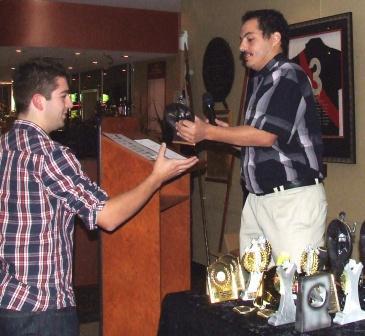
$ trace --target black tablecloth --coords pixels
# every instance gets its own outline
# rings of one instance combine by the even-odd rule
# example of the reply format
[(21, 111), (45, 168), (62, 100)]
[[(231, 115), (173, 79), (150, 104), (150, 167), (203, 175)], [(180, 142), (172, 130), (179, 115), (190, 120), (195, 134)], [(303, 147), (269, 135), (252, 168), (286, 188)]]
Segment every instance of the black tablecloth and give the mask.
[(294, 323), (275, 327), (268, 324), (266, 319), (258, 316), (254, 313), (247, 315), (241, 315), (232, 311), (233, 307), (244, 304), (242, 301), (231, 301), (220, 303), (210, 304), (208, 296), (196, 294), (191, 292), (180, 292), (167, 295), (163, 301), (158, 335), (161, 336), (222, 336), (250, 335), (271, 336), (308, 335), (321, 336), (342, 336), (365, 335), (365, 320), (354, 323), (347, 324), (342, 326), (334, 324), (331, 327), (303, 334), (296, 331)]

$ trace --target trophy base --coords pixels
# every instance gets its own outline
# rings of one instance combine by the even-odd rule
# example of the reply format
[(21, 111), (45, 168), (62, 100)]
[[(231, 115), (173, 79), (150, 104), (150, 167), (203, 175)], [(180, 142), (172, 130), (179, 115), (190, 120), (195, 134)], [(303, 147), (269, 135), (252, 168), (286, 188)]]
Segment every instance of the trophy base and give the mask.
[(284, 314), (278, 312), (272, 316), (268, 319), (268, 322), (270, 325), (277, 326), (285, 324), (294, 323), (296, 320), (296, 314), (295, 309), (294, 311), (290, 311)]
[(365, 319), (365, 311), (363, 310), (358, 310), (354, 311), (351, 311), (351, 313), (346, 313), (340, 312), (336, 313), (336, 314), (333, 320), (334, 323), (342, 325), (354, 322)]

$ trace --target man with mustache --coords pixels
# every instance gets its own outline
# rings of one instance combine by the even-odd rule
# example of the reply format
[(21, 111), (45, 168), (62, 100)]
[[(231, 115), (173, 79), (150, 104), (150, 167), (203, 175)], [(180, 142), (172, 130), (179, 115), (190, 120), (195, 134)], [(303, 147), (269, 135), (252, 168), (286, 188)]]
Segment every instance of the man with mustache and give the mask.
[(242, 212), (240, 234), (240, 251), (241, 257), (253, 238), (263, 236), (271, 242), (274, 261), (283, 254), (298, 265), (302, 253), (309, 244), (315, 247), (322, 245), (324, 240), (325, 222), (327, 211), (327, 203), (323, 185), (322, 146), (321, 134), (311, 86), (309, 80), (303, 70), (296, 64), (289, 61), (286, 56), (288, 47), (288, 25), (282, 14), (275, 10), (258, 10), (247, 12), (242, 18), (242, 24), (240, 32), (240, 49), (247, 68), (251, 70), (246, 100), (244, 124), (233, 128), (216, 119), (217, 126), (206, 123), (197, 117), (194, 122), (184, 120), (177, 124), (178, 135), (192, 143), (208, 140), (223, 142), (241, 147), (241, 176), (249, 193)]

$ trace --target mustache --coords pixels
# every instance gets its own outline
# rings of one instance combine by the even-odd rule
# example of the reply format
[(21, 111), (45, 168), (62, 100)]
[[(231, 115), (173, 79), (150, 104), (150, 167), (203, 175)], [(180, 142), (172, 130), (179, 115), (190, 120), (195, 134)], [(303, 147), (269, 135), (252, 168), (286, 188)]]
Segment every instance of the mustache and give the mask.
[(245, 51), (241, 52), (240, 53), (240, 60), (244, 61), (245, 57), (248, 56), (253, 56), (253, 53)]

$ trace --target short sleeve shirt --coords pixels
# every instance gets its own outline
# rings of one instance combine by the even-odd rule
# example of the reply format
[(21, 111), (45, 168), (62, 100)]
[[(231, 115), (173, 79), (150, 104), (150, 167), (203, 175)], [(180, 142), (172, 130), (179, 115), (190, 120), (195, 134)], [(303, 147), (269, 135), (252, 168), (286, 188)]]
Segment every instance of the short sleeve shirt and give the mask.
[(261, 70), (252, 74), (248, 86), (244, 124), (275, 134), (277, 138), (276, 142), (270, 147), (249, 146), (242, 148), (242, 166), (241, 171), (247, 190), (252, 193), (258, 194), (289, 182), (313, 178), (323, 178), (322, 167), (322, 151), (323, 147), (320, 130), (319, 117), (316, 108), (311, 86), (308, 78), (300, 66), (287, 60), (282, 53), (275, 57)]

